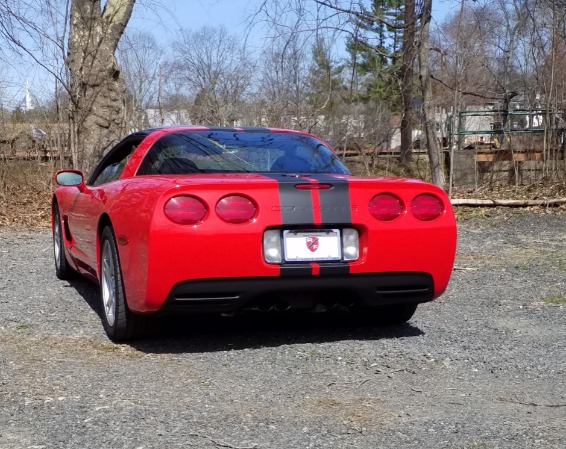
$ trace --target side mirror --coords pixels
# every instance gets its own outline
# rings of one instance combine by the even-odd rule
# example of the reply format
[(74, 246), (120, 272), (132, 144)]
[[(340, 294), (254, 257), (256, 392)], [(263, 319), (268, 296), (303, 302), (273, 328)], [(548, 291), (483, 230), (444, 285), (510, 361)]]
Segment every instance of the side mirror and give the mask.
[(79, 186), (84, 185), (84, 177), (83, 173), (77, 170), (63, 170), (56, 173), (55, 177), (55, 181), (58, 186)]

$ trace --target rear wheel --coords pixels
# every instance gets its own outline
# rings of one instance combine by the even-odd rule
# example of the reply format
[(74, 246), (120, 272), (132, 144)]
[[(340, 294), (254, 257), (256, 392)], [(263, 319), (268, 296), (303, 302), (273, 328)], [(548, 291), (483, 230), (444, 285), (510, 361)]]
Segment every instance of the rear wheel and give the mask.
[(358, 309), (352, 310), (354, 317), (362, 320), (367, 323), (387, 325), (397, 325), (402, 324), (410, 320), (417, 309), (418, 303), (401, 303), (403, 304), (398, 304), (370, 307), (362, 307)]
[(114, 232), (111, 227), (105, 227), (101, 236), (101, 266), (100, 287), (103, 311), (102, 318), (104, 328), (109, 338), (115, 341), (123, 341), (143, 337), (148, 334), (152, 317), (132, 313), (128, 308), (123, 283), (122, 274)]
[(404, 323), (410, 320), (414, 314), (417, 308), (418, 304), (416, 303), (407, 303), (403, 304), (400, 304), (384, 306), (380, 308), (380, 322), (384, 324), (390, 324), (395, 325)]
[(70, 267), (66, 258), (65, 252), (63, 228), (61, 217), (58, 206), (55, 203), (53, 214), (53, 240), (54, 256), (56, 275), (60, 280), (67, 280), (73, 278), (76, 272)]

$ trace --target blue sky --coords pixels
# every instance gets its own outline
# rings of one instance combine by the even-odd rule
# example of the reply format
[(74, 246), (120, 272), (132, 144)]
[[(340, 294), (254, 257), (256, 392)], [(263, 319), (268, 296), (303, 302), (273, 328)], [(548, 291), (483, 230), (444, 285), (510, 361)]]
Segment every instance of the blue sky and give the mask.
[[(231, 33), (242, 36), (248, 31), (246, 24), (252, 14), (256, 12), (261, 0), (138, 0), (129, 27), (135, 29), (148, 31), (153, 33), (161, 43), (165, 44), (171, 41), (180, 28), (197, 29), (205, 25), (224, 25)], [(0, 76), (8, 74), (10, 78), (10, 84), (5, 90), (1, 99), (5, 107), (12, 108), (24, 98), (26, 77), (29, 81), (32, 93), (38, 92), (53, 81), (33, 68), (32, 64), (27, 65), (18, 63), (11, 67), (7, 67), (4, 72), (0, 71)], [(433, 0), (433, 16), (435, 20), (440, 21), (448, 14), (453, 14), (459, 10), (460, 0)], [(252, 47), (260, 47), (262, 38), (265, 32), (261, 25), (257, 25), (249, 34), (248, 45)]]
[[(256, 12), (262, 0), (170, 0), (162, 2), (163, 6), (147, 7), (151, 0), (146, 3), (142, 0), (137, 3), (130, 25), (133, 28), (142, 29), (153, 31), (167, 41), (167, 36), (173, 36), (176, 31), (181, 28), (197, 29), (205, 25), (217, 25), (222, 24), (233, 33), (240, 35), (246, 31), (246, 23), (252, 14)], [(433, 16), (435, 20), (442, 20), (446, 15), (458, 12), (460, 5), (460, 0), (433, 0)], [(254, 29), (254, 35), (261, 39), (262, 32), (257, 25)], [(160, 18), (156, 18), (157, 12)]]
[[(167, 6), (156, 7), (158, 11), (165, 13), (161, 17), (161, 21), (171, 27), (186, 26), (201, 26), (206, 23), (213, 24), (222, 23), (235, 29), (245, 22), (249, 15), (256, 11), (262, 0), (170, 0), (162, 3)], [(458, 12), (460, 0), (433, 0), (433, 16), (440, 20), (448, 13)], [(144, 4), (143, 0), (138, 2), (134, 15), (135, 23), (147, 21), (151, 22), (151, 9), (148, 1)]]

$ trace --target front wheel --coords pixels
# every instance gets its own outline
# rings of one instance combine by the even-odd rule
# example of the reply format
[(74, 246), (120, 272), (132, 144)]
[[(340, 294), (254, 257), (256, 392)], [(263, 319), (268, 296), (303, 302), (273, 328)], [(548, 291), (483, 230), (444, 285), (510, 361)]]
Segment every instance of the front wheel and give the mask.
[(128, 308), (123, 283), (122, 274), (114, 232), (111, 227), (105, 227), (101, 235), (101, 254), (100, 258), (101, 264), (100, 287), (103, 311), (102, 318), (104, 328), (109, 338), (114, 341), (122, 341), (144, 337), (149, 331), (149, 325), (152, 317), (132, 313)]
[(65, 254), (64, 237), (61, 217), (58, 205), (55, 203), (53, 211), (53, 239), (54, 257), (56, 273), (57, 278), (63, 280), (72, 279), (76, 273), (69, 265)]

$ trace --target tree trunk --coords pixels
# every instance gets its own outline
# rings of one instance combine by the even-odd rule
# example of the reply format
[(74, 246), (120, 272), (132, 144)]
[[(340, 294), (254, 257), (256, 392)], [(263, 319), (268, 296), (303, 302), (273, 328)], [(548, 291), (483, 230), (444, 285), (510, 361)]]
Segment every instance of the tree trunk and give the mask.
[(420, 45), (418, 53), (419, 57), (419, 78), (422, 92), (424, 124), (432, 181), (436, 185), (445, 189), (445, 177), (442, 165), (442, 159), (440, 150), (436, 135), (435, 110), (432, 95), (431, 79), (429, 65), (429, 33), (431, 18), (432, 0), (424, 0), (420, 36)]
[(125, 134), (125, 86), (115, 54), (117, 45), (131, 16), (135, 0), (107, 0), (103, 11), (101, 11), (101, 0), (72, 0), (67, 66), (70, 74), (70, 116), (71, 140), (74, 146), (73, 153), (73, 165), (89, 173), (99, 158)]
[(404, 22), (406, 27), (403, 34), (401, 79), (402, 87), (403, 114), (401, 119), (400, 132), (401, 141), (400, 148), (400, 161), (403, 166), (407, 167), (412, 158), (412, 103), (413, 97), (412, 93), (413, 85), (413, 65), (415, 54), (415, 0), (405, 0)]

